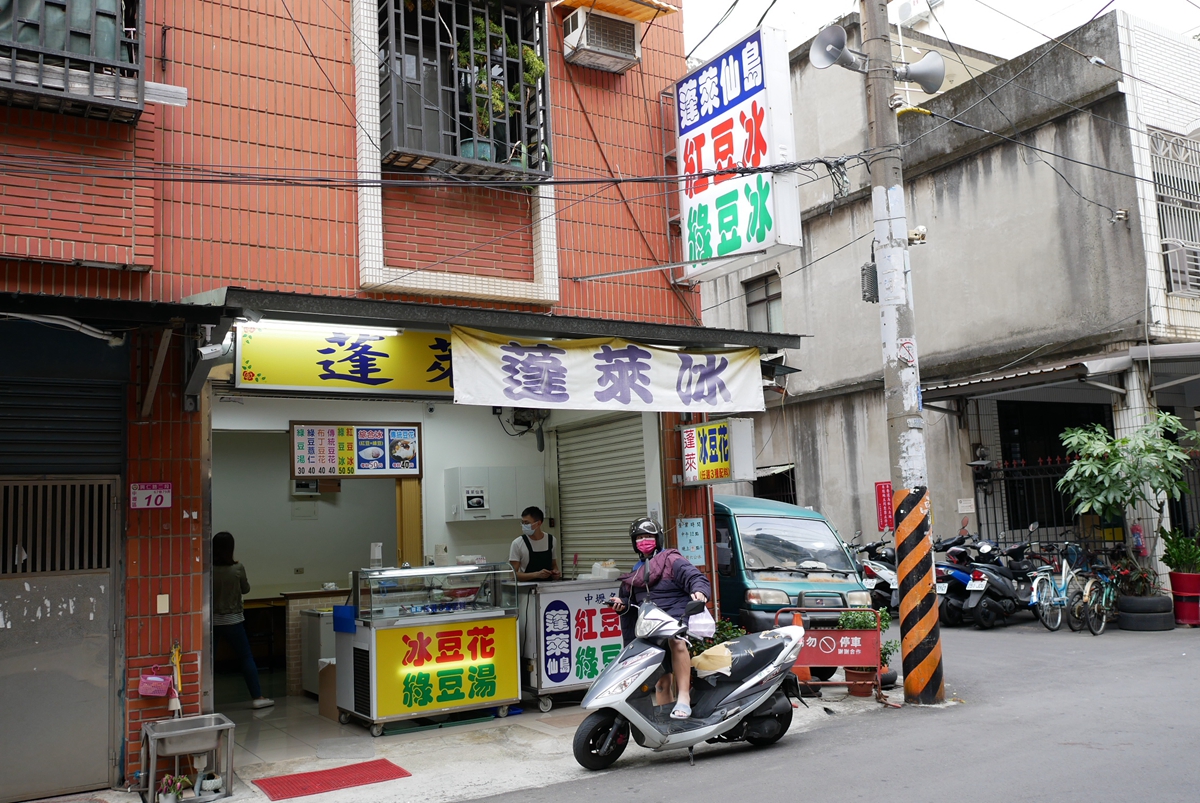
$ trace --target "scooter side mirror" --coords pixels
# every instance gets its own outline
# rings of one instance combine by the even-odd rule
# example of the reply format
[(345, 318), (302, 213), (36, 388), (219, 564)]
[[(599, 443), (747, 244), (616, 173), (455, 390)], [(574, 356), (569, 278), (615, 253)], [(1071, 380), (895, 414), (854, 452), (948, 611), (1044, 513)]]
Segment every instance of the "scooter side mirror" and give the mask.
[(690, 600), (687, 604), (684, 611), (686, 618), (697, 614), (705, 609), (706, 603), (700, 600)]
[(1028, 529), (1030, 533), (1036, 532), (1039, 527), (1039, 524), (1036, 520), (1029, 525)]

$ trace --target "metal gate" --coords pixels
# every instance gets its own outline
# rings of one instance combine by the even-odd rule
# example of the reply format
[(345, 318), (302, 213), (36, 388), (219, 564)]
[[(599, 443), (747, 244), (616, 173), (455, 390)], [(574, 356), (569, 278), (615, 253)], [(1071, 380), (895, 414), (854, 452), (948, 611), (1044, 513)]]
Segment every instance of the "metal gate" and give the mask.
[(114, 664), (115, 607), (114, 554), (120, 543), (117, 477), (0, 478), (0, 706), (6, 725), (0, 729), (0, 760), (4, 765), (0, 803), (102, 788), (112, 785), (111, 768), (115, 765), (117, 692)]
[(647, 515), (647, 491), (642, 416), (636, 415), (587, 427), (558, 431), (557, 437), (560, 516), (561, 520), (562, 568), (568, 577), (572, 561), (577, 554), (580, 573), (590, 572), (593, 562), (614, 558), (623, 569), (632, 568), (633, 554), (628, 535), (629, 525), (633, 520)]

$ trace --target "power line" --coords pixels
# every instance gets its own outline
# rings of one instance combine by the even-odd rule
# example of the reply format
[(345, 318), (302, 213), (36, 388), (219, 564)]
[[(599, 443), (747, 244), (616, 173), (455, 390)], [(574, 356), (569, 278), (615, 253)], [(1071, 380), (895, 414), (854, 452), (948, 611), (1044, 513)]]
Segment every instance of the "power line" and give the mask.
[(756, 29), (760, 27), (763, 23), (765, 19), (770, 12), (774, 7), (779, 0), (771, 0), (771, 2), (767, 8), (760, 17), (758, 21), (754, 27)]
[(719, 26), (725, 22), (741, 0), (734, 0), (731, 4), (708, 32), (685, 56), (685, 63), (694, 53), (716, 30)]

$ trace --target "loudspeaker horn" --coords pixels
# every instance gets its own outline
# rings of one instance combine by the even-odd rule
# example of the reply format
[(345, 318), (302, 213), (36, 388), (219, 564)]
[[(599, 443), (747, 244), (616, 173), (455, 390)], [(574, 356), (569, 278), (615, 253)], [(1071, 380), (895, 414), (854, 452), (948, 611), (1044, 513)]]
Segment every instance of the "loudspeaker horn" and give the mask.
[(835, 64), (842, 67), (863, 72), (862, 65), (866, 58), (847, 48), (847, 34), (844, 28), (838, 25), (832, 25), (822, 30), (813, 41), (810, 47), (810, 62), (818, 69), (824, 69)]
[(936, 51), (930, 51), (916, 63), (902, 66), (896, 70), (896, 79), (903, 81), (917, 83), (926, 94), (934, 94), (941, 86), (945, 77), (945, 66), (944, 61), (940, 53)]

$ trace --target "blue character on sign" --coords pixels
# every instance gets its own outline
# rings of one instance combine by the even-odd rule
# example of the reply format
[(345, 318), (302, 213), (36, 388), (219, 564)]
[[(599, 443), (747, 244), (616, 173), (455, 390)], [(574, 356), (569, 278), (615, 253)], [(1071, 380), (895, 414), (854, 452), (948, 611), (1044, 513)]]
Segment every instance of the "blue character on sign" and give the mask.
[[(320, 355), (335, 355), (340, 352), (346, 355), (338, 359), (319, 360), (316, 364), (322, 367), (323, 371), (318, 377), (323, 380), (340, 379), (373, 386), (391, 382), (391, 378), (372, 376), (383, 371), (377, 366), (378, 359), (389, 357), (389, 354), (373, 348), (372, 343), (385, 339), (378, 335), (360, 334), (353, 340), (346, 334), (335, 332), (331, 337), (325, 338), (326, 342), (337, 345), (317, 350)], [(345, 363), (349, 366), (345, 372), (339, 373), (334, 367)]]
[(728, 359), (715, 354), (695, 355), (679, 353), (680, 367), (677, 377), (677, 394), (686, 407), (693, 403), (703, 403), (714, 406), (722, 401), (729, 402), (732, 398), (722, 376), (728, 365)]
[(525, 346), (513, 341), (499, 349), (506, 354), (502, 359), (502, 369), (506, 375), (504, 393), (508, 398), (520, 401), (524, 400), (549, 403), (563, 403), (571, 399), (567, 390), (567, 370), (560, 357), (566, 354), (564, 349), (548, 345)]
[(554, 600), (546, 606), (543, 616), (543, 632), (544, 636), (543, 655), (545, 673), (550, 682), (561, 683), (567, 679), (571, 672), (571, 655), (572, 641), (570, 608), (563, 600)]
[(598, 383), (601, 389), (594, 393), (595, 398), (601, 402), (613, 400), (626, 405), (631, 402), (631, 393), (636, 395), (644, 402), (648, 404), (653, 402), (653, 396), (648, 387), (650, 385), (651, 353), (632, 344), (619, 349), (614, 349), (607, 344), (601, 346), (601, 350), (593, 355), (597, 362), (596, 370), (600, 372)]

